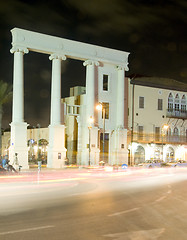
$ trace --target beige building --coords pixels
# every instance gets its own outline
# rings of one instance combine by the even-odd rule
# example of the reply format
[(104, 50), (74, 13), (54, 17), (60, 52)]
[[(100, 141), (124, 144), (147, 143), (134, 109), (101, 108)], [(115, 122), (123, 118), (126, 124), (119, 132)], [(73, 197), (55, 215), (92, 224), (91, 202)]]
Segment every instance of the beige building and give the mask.
[(146, 160), (155, 159), (160, 159), (165, 161), (182, 160), (187, 159), (187, 89), (187, 85), (170, 79), (143, 77), (145, 78), (138, 78), (128, 79), (128, 107), (129, 111), (128, 134), (128, 147), (130, 155), (129, 159), (129, 163), (133, 164), (137, 164)]

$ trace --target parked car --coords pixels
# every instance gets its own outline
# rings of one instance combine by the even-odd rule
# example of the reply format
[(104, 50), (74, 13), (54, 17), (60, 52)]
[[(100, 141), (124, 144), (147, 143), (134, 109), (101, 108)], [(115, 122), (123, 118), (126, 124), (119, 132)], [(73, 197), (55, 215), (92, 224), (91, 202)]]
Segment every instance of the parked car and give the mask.
[(172, 165), (172, 167), (187, 167), (187, 161), (183, 160), (179, 160), (178, 162)]
[(151, 168), (164, 167), (168, 166), (167, 163), (162, 160), (158, 159), (154, 159), (156, 160), (147, 160), (143, 163), (139, 164), (139, 166), (142, 166), (146, 168)]

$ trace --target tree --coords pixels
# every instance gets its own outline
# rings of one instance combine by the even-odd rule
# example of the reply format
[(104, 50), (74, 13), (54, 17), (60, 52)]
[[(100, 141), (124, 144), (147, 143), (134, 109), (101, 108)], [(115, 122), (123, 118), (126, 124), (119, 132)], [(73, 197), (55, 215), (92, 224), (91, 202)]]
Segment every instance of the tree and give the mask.
[(7, 83), (8, 82), (5, 82), (1, 80), (0, 81), (0, 153), (1, 155), (2, 147), (2, 122), (3, 112), (3, 108), (4, 104), (9, 103), (12, 98), (13, 93), (12, 90), (12, 85)]

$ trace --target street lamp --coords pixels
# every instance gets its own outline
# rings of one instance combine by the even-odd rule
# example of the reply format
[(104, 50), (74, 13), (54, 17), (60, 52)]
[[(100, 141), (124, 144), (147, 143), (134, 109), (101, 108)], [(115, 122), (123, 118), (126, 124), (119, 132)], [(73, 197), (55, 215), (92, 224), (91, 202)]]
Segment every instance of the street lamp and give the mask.
[(103, 104), (104, 103), (99, 103), (96, 107), (97, 110), (100, 111), (102, 110), (103, 118), (103, 160), (104, 162), (104, 157), (105, 143), (105, 112), (106, 110)]
[(91, 146), (91, 132), (92, 124), (94, 121), (93, 117), (91, 116), (90, 115), (89, 122), (89, 127), (88, 125), (89, 133), (89, 167), (90, 165), (90, 160)]
[(163, 151), (163, 140), (164, 132), (168, 130), (169, 126), (166, 124), (165, 123), (162, 127), (161, 131), (162, 139), (162, 160), (164, 160)]

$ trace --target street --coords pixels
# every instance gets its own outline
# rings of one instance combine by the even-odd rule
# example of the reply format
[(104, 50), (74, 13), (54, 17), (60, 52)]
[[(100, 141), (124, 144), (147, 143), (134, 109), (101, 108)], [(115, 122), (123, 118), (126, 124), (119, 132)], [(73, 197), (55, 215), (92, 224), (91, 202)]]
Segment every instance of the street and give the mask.
[(170, 240), (178, 239), (183, 240), (187, 239), (187, 190), (186, 186), (187, 182), (187, 169), (183, 168), (177, 169), (171, 168), (149, 169), (129, 169), (122, 171), (113, 171), (101, 169), (77, 169), (59, 170), (53, 171), (45, 170), (40, 173), (35, 172), (21, 173), (20, 175), (0, 176), (0, 240), (20, 239), (58, 240), (81, 240), (85, 239), (94, 240), (124, 240), (133, 239), (138, 240), (157, 239)]

